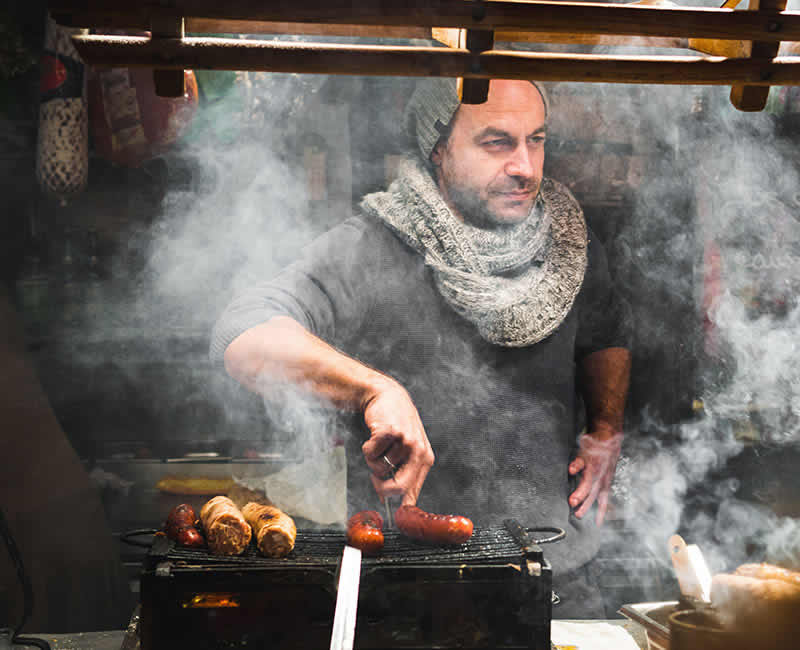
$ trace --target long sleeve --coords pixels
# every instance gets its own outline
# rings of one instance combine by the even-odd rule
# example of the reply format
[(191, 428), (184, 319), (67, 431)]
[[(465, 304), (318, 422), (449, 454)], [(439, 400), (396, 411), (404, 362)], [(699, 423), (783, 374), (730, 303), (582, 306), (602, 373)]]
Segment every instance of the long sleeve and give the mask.
[(340, 335), (357, 330), (368, 311), (376, 277), (376, 252), (370, 236), (370, 226), (362, 220), (354, 217), (337, 226), (317, 239), (306, 248), (303, 255), (274, 278), (259, 284), (235, 296), (220, 316), (213, 329), (210, 347), (210, 355), (213, 362), (221, 364), (226, 348), (234, 339), (245, 331), (278, 315), (289, 316), (313, 334), (328, 342)]

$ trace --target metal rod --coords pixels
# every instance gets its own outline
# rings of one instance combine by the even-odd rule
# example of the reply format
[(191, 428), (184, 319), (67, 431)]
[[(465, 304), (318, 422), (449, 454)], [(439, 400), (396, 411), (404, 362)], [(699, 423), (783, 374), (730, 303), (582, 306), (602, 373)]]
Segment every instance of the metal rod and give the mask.
[(477, 78), (534, 79), (545, 81), (673, 84), (684, 85), (729, 85), (739, 83), (751, 85), (800, 85), (800, 58), (780, 57), (773, 59), (735, 59), (720, 57), (678, 56), (621, 56), (529, 53), (494, 50), (475, 55), (466, 49), (342, 45), (211, 38), (183, 38), (158, 43), (144, 37), (74, 36), (73, 40), (83, 60), (92, 65), (114, 67), (147, 67), (181, 69), (218, 69), (387, 76), (431, 76)]
[[(647, 36), (709, 38), (768, 41), (800, 40), (800, 13), (766, 9), (752, 10), (735, 10), (724, 8), (678, 7), (589, 3), (488, 0), (329, 0), (272, 0), (268, 2), (252, 0), (171, 0), (168, 10), (184, 17), (261, 21), (396, 26), (455, 27), (504, 31), (529, 31), (571, 34), (609, 34)], [(73, 23), (82, 15), (96, 19), (98, 15), (114, 16), (118, 24), (124, 24), (125, 20), (145, 22), (151, 14), (165, 11), (163, 0), (145, 0), (124, 7), (116, 0), (51, 0), (49, 9), (53, 15), (70, 16)]]

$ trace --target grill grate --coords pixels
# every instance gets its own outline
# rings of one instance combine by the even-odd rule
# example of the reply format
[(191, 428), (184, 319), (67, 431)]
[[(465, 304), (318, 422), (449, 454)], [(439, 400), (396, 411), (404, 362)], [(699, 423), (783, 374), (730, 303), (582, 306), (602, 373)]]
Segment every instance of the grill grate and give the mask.
[[(523, 553), (520, 545), (505, 528), (475, 528), (472, 536), (465, 544), (457, 546), (432, 546), (414, 542), (395, 531), (385, 531), (385, 546), (380, 556), (372, 558), (363, 557), (363, 566), (383, 566), (425, 564), (445, 565), (471, 563), (490, 564), (505, 564), (509, 562), (519, 562)], [(335, 566), (341, 557), (345, 541), (345, 534), (341, 531), (299, 531), (294, 549), (287, 557), (278, 559), (262, 557), (252, 543), (241, 556), (215, 556), (202, 549), (177, 547), (171, 544), (163, 555), (159, 553), (154, 546), (151, 552), (151, 559), (173, 562), (173, 570), (185, 569), (248, 568), (323, 566)]]

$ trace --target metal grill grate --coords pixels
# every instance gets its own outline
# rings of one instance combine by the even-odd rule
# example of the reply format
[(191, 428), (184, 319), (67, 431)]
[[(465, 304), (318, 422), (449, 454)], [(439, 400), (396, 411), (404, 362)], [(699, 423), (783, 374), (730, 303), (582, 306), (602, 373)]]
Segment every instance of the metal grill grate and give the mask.
[[(520, 545), (505, 528), (476, 528), (471, 538), (465, 544), (451, 547), (426, 545), (414, 542), (394, 531), (386, 531), (384, 548), (380, 556), (372, 558), (363, 557), (364, 566), (381, 566), (427, 564), (447, 565), (468, 563), (501, 564), (520, 561), (522, 550)], [(274, 559), (261, 556), (252, 543), (241, 556), (215, 556), (202, 549), (173, 547), (156, 559), (173, 563), (173, 571), (183, 568), (194, 570), (206, 568), (249, 568), (321, 566), (336, 566), (341, 556), (346, 541), (344, 531), (299, 531), (294, 550), (286, 558)]]

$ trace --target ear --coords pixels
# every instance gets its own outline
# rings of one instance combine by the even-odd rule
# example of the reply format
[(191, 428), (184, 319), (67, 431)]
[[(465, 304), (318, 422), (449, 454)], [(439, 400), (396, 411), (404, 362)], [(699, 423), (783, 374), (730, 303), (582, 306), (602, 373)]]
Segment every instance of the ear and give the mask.
[(437, 167), (441, 166), (442, 158), (442, 149), (444, 144), (441, 138), (436, 144), (431, 152), (430, 159), (433, 165)]

